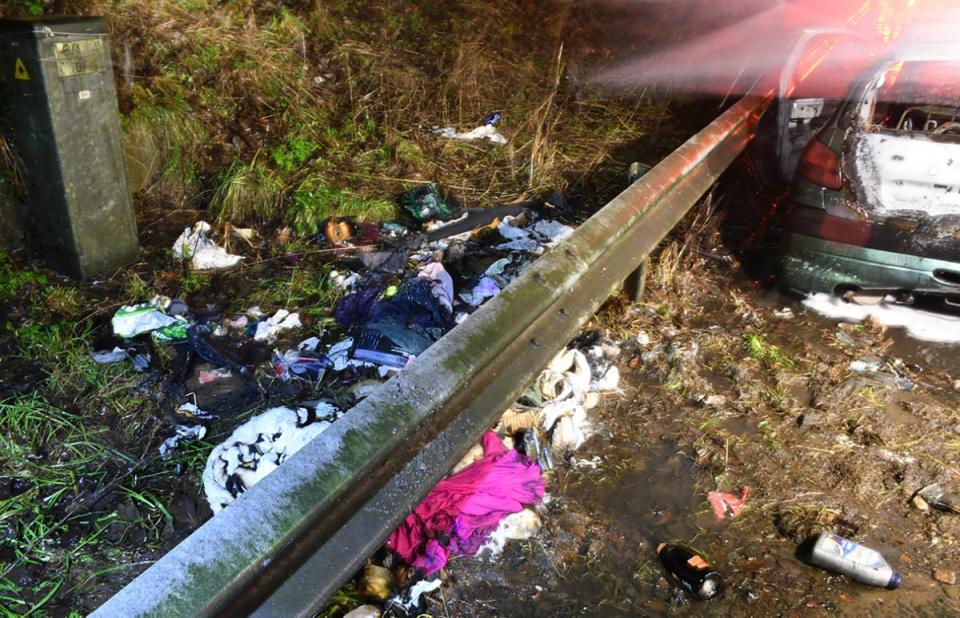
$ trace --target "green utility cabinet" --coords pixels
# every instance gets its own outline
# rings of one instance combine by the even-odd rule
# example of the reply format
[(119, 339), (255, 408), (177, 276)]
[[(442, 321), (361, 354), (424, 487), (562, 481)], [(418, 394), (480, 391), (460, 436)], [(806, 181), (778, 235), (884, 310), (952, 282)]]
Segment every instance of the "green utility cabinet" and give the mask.
[(78, 277), (87, 277), (129, 264), (137, 259), (139, 248), (122, 147), (117, 99), (104, 18), (96, 17), (55, 17), (31, 19), (0, 19), (0, 73), (3, 79), (2, 92), (17, 150), (23, 162), (28, 205), (23, 217), (31, 236), (53, 269)]

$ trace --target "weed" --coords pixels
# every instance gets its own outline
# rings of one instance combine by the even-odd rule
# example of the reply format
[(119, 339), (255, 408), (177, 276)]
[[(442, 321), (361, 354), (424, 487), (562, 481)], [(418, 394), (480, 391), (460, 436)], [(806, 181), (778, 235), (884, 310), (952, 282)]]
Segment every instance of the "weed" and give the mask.
[(287, 279), (261, 281), (244, 301), (247, 305), (258, 304), (264, 307), (279, 307), (298, 308), (300, 312), (322, 321), (329, 315), (330, 310), (339, 298), (341, 291), (332, 284), (329, 278), (330, 267), (323, 266), (318, 269), (308, 269), (294, 268)]
[(795, 365), (794, 360), (783, 352), (775, 345), (768, 343), (762, 335), (756, 334), (748, 333), (743, 335), (748, 354), (768, 367), (780, 367), (786, 369), (792, 369)]
[(266, 221), (276, 217), (278, 207), (284, 188), (284, 182), (264, 164), (255, 158), (250, 164), (237, 160), (223, 173), (211, 204), (211, 208), (217, 215), (218, 221)]
[(383, 200), (366, 198), (340, 189), (330, 187), (323, 179), (312, 177), (300, 183), (293, 195), (292, 205), (288, 210), (288, 219), (299, 235), (316, 234), (322, 221), (331, 216), (351, 216), (363, 221), (373, 221), (389, 219), (395, 216), (396, 209), (394, 203)]
[(209, 282), (210, 274), (201, 272), (190, 269), (181, 274), (179, 280), (179, 290), (178, 295), (182, 297), (188, 297), (197, 292), (205, 288)]
[(290, 174), (298, 170), (318, 148), (319, 146), (310, 140), (303, 137), (296, 136), (289, 139), (271, 151), (271, 157), (276, 166), (284, 173)]
[(0, 299), (16, 297), (22, 298), (24, 289), (31, 286), (42, 286), (47, 283), (48, 277), (43, 271), (34, 268), (18, 269), (11, 262), (5, 252), (0, 249)]
[(158, 179), (165, 180), (171, 187), (180, 187), (176, 195), (184, 196), (196, 179), (198, 164), (197, 152), (208, 137), (208, 132), (195, 113), (191, 112), (181, 101), (162, 107), (149, 100), (135, 109), (123, 120), (126, 147), (133, 165), (131, 179), (134, 190), (147, 188)]

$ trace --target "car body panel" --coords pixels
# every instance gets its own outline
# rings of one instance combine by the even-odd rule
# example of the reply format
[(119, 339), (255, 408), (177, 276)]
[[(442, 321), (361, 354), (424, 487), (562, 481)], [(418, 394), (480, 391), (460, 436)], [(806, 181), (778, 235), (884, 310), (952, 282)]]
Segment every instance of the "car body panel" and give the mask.
[(960, 294), (960, 285), (943, 278), (943, 274), (952, 273), (960, 276), (960, 263), (881, 250), (787, 232), (784, 237), (781, 264), (782, 280), (791, 288), (803, 291), (816, 291), (830, 293), (841, 293), (850, 289), (908, 290), (921, 293), (946, 296)]
[[(956, 94), (931, 93), (932, 101), (898, 101), (880, 106), (880, 95), (894, 84), (904, 66), (903, 58), (922, 63), (929, 57), (960, 64), (960, 56), (939, 49), (930, 54), (915, 49), (905, 56), (885, 58), (866, 71), (816, 137), (840, 157), (841, 190), (823, 188), (797, 174), (792, 184), (784, 226), (781, 260), (781, 281), (785, 286), (800, 290), (835, 293), (858, 288), (884, 289), (947, 296), (960, 295), (960, 124), (953, 121), (960, 113), (942, 105)], [(909, 81), (909, 69), (899, 87), (910, 86), (912, 95), (924, 90)]]

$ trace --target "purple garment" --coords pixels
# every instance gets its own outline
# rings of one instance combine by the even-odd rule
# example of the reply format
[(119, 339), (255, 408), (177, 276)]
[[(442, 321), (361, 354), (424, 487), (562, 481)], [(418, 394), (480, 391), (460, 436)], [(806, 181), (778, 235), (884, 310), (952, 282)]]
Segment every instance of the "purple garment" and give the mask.
[(483, 438), (484, 458), (441, 481), (390, 536), (386, 544), (407, 563), (423, 570), (429, 575), (441, 569), (451, 555), (473, 554), (484, 544), (503, 518), (539, 501), (545, 492), (540, 467), (515, 450), (506, 448), (494, 432), (488, 431)]
[(338, 301), (333, 310), (334, 317), (339, 325), (345, 330), (349, 330), (356, 325), (361, 325), (369, 320), (369, 316), (375, 302), (381, 293), (381, 287), (373, 285), (364, 288), (355, 293), (349, 294)]

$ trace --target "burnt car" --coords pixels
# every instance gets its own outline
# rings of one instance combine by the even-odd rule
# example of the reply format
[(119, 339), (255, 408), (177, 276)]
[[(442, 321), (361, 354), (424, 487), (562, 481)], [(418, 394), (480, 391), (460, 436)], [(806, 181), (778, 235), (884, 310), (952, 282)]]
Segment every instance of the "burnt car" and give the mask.
[(791, 157), (799, 156), (785, 209), (780, 266), (781, 284), (802, 292), (893, 294), (942, 297), (954, 307), (960, 298), (960, 45), (914, 45), (870, 64), (840, 102), (781, 101), (778, 111), (808, 134), (791, 140), (788, 132), (781, 132), (776, 162), (792, 170)]

